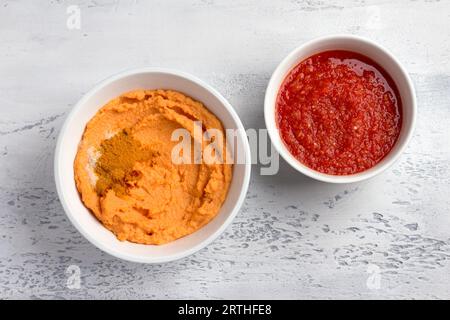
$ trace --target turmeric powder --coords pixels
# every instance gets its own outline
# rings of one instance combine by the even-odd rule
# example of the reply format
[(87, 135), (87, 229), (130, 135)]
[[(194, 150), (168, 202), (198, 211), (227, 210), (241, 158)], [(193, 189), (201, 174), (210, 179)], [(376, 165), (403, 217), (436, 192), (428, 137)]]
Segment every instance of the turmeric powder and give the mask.
[(127, 186), (140, 178), (141, 173), (132, 169), (136, 162), (150, 161), (153, 156), (153, 152), (147, 148), (143, 147), (140, 142), (133, 137), (130, 129), (123, 129), (111, 138), (103, 141), (100, 147), (101, 155), (96, 164), (95, 171), (98, 177), (95, 190), (99, 196), (103, 196), (108, 189), (113, 189), (117, 195), (124, 196), (127, 192)]

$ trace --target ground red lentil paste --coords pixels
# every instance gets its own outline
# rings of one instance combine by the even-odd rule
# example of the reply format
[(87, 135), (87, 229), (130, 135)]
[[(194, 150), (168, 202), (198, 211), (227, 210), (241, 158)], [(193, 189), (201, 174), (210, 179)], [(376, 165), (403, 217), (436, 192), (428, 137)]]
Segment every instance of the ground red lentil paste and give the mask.
[(287, 148), (300, 162), (317, 171), (333, 175), (349, 175), (369, 169), (382, 160), (390, 151), (398, 138), (402, 123), (401, 112), (401, 102), (396, 85), (387, 72), (368, 57), (350, 51), (326, 51), (310, 57), (293, 68), (284, 81), (278, 94), (276, 105), (276, 117), (281, 137)]

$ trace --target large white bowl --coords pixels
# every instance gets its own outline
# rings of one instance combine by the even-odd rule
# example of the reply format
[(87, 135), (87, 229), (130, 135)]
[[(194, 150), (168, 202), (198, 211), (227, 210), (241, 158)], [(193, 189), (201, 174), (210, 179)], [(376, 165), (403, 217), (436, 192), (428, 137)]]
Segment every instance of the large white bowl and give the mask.
[[(171, 70), (155, 68), (142, 68), (124, 72), (111, 77), (103, 81), (85, 95), (76, 105), (67, 117), (60, 133), (57, 144), (55, 157), (54, 168), (57, 191), (62, 205), (70, 220), (83, 236), (100, 249), (116, 257), (135, 262), (148, 263), (160, 263), (175, 260), (190, 255), (206, 246), (219, 236), (231, 222), (239, 210), (245, 198), (249, 182), (251, 169), (250, 150), (243, 126), (238, 116), (230, 104), (214, 89), (200, 80), (188, 74)], [(136, 89), (162, 89), (175, 89), (186, 94), (201, 102), (222, 121), (224, 128), (238, 129), (236, 148), (233, 152), (240, 152), (240, 156), (244, 155), (245, 164), (235, 164), (233, 170), (233, 177), (227, 197), (217, 216), (208, 224), (196, 232), (168, 244), (158, 246), (137, 244), (129, 242), (121, 242), (108, 230), (103, 226), (83, 204), (78, 194), (74, 179), (74, 171), (73, 166), (78, 146), (87, 123), (105, 103), (125, 92)]]
[[(392, 165), (399, 157), (406, 147), (413, 133), (416, 119), (416, 98), (413, 84), (407, 72), (400, 62), (386, 49), (372, 41), (361, 37), (350, 35), (333, 35), (315, 39), (306, 43), (292, 51), (276, 68), (270, 80), (266, 91), (264, 107), (264, 115), (267, 129), (272, 142), (276, 149), (281, 155), (293, 168), (306, 175), (317, 180), (333, 183), (349, 183), (361, 181), (372, 177), (382, 172)], [(315, 54), (330, 50), (346, 50), (363, 54), (376, 62), (388, 72), (398, 87), (402, 102), (402, 128), (398, 139), (393, 148), (385, 158), (372, 168), (356, 174), (342, 176), (325, 174), (314, 170), (306, 166), (296, 159), (287, 149), (280, 136), (277, 126), (275, 116), (276, 101), (279, 89), (285, 78), (292, 68), (305, 59)]]

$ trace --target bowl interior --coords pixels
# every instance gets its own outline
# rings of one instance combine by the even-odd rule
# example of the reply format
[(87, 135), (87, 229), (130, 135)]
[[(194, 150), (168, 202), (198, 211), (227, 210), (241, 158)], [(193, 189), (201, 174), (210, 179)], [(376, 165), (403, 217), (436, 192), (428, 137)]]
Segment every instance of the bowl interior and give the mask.
[(197, 251), (218, 236), (231, 221), (242, 203), (247, 189), (250, 171), (249, 160), (242, 164), (235, 164), (233, 170), (233, 176), (228, 195), (218, 215), (208, 224), (196, 232), (168, 244), (158, 246), (146, 245), (118, 241), (115, 236), (100, 223), (82, 203), (75, 185), (73, 165), (79, 143), (81, 139), (86, 124), (105, 103), (123, 93), (134, 89), (173, 89), (184, 93), (200, 101), (221, 120), (225, 128), (239, 129), (236, 139), (238, 140), (235, 152), (249, 156), (247, 139), (243, 135), (243, 127), (231, 106), (216, 92), (211, 88), (188, 75), (182, 75), (165, 71), (131, 72), (111, 78), (100, 84), (90, 92), (77, 104), (68, 117), (59, 138), (55, 161), (55, 171), (57, 187), (63, 206), (71, 221), (84, 236), (101, 249), (118, 257), (137, 262), (162, 262), (177, 259)]
[[(295, 50), (282, 61), (275, 71), (268, 85), (265, 102), (265, 112), (266, 124), (273, 143), (278, 151), (289, 164), (299, 171), (311, 177), (325, 182), (342, 183), (347, 183), (359, 181), (372, 177), (381, 172), (392, 164), (398, 157), (410, 139), (415, 121), (415, 114), (416, 104), (414, 90), (412, 83), (407, 73), (398, 61), (386, 50), (368, 40), (362, 38), (351, 36), (331, 36), (312, 41)], [(307, 167), (293, 157), (285, 146), (279, 134), (275, 119), (275, 110), (277, 94), (282, 83), (289, 72), (292, 68), (305, 59), (315, 54), (330, 50), (346, 50), (356, 52), (364, 55), (372, 59), (385, 69), (397, 85), (402, 102), (402, 117), (403, 119), (401, 131), (398, 139), (392, 150), (378, 164), (371, 168), (362, 172), (350, 175), (342, 176), (329, 175), (318, 172)]]

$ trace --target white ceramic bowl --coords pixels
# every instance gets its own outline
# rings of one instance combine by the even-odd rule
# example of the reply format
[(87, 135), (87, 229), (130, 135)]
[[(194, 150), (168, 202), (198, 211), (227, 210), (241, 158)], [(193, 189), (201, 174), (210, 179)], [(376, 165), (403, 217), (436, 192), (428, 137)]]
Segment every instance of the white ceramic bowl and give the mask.
[[(416, 119), (416, 98), (413, 84), (406, 70), (396, 58), (386, 49), (370, 40), (352, 35), (334, 35), (318, 38), (310, 41), (292, 51), (276, 68), (270, 80), (266, 91), (264, 107), (265, 122), (272, 142), (279, 153), (293, 168), (306, 175), (317, 180), (333, 183), (349, 183), (361, 181), (372, 177), (384, 171), (396, 161), (406, 147), (412, 135)], [(321, 173), (310, 168), (301, 163), (289, 152), (281, 138), (276, 124), (275, 113), (277, 94), (283, 81), (292, 68), (305, 59), (317, 53), (331, 50), (346, 50), (363, 54), (376, 62), (388, 72), (398, 87), (402, 102), (403, 121), (399, 137), (393, 148), (383, 160), (373, 167), (365, 171), (356, 174), (341, 176)]]
[[(85, 95), (76, 105), (66, 119), (59, 136), (57, 144), (54, 165), (56, 186), (61, 203), (68, 217), (75, 227), (92, 243), (102, 250), (116, 257), (135, 262), (148, 263), (162, 263), (182, 258), (203, 248), (219, 236), (231, 222), (239, 210), (245, 198), (249, 182), (251, 169), (250, 150), (243, 126), (238, 116), (226, 99), (210, 86), (198, 79), (188, 74), (171, 70), (155, 68), (146, 68), (127, 71), (108, 78), (99, 84)], [(204, 103), (222, 122), (225, 128), (238, 129), (236, 151), (245, 156), (245, 164), (235, 164), (233, 170), (233, 177), (227, 197), (218, 215), (208, 224), (196, 232), (168, 244), (158, 246), (146, 245), (118, 241), (114, 234), (103, 226), (83, 204), (76, 189), (73, 166), (78, 146), (87, 123), (103, 105), (111, 99), (125, 92), (139, 88), (146, 89), (173, 89), (184, 93)]]

